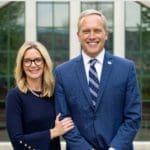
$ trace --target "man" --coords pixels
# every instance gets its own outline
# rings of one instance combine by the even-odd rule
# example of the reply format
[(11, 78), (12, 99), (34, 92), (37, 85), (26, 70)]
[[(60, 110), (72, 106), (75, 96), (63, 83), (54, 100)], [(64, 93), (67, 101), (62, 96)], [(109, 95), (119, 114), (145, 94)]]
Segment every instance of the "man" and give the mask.
[(56, 74), (56, 87), (55, 91), (56, 111), (61, 113), (63, 117), (71, 116), (75, 124), (75, 128), (68, 132), (64, 137), (67, 143), (67, 148), (70, 150), (133, 150), (133, 145), (132, 143), (139, 128), (141, 117), (141, 99), (136, 77), (135, 67), (132, 61), (114, 56), (105, 51), (104, 45), (108, 37), (107, 23), (105, 16), (101, 12), (94, 10), (87, 10), (82, 12), (79, 18), (78, 25), (78, 30), (77, 34), (82, 47), (82, 54), (79, 56), (57, 67), (55, 72)]

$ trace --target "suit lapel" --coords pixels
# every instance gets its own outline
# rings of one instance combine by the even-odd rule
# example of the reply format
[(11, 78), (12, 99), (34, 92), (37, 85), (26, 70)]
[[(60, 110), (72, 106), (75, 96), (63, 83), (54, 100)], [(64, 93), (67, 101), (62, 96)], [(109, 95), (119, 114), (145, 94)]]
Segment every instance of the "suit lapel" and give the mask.
[(94, 110), (94, 108), (92, 104), (91, 98), (89, 97), (91, 97), (90, 94), (87, 80), (84, 66), (82, 56), (79, 56), (77, 60), (76, 67), (76, 72), (79, 82), (79, 83), (81, 86), (83, 92), (86, 97), (86, 103), (87, 101), (93, 110)]
[(104, 91), (105, 87), (108, 83), (107, 80), (108, 82), (108, 78), (110, 75), (110, 73), (112, 69), (113, 64), (112, 66), (112, 62), (113, 63), (112, 59), (112, 55), (108, 54), (110, 53), (105, 52), (105, 55), (102, 69), (102, 73), (100, 82), (100, 86), (99, 90), (98, 95), (97, 103), (95, 111), (96, 111), (99, 105), (100, 105), (101, 99), (102, 96)]

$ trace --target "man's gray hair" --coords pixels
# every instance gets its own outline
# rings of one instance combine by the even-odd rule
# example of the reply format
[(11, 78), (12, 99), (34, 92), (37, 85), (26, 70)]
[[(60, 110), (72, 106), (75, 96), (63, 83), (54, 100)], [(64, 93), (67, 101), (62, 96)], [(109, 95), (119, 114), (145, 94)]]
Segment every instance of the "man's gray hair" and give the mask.
[(98, 11), (93, 9), (88, 9), (82, 12), (81, 13), (78, 20), (78, 32), (80, 29), (80, 23), (82, 19), (83, 18), (87, 16), (95, 14), (96, 15), (100, 16), (104, 23), (104, 27), (107, 32), (108, 30), (107, 24), (107, 20), (106, 17), (103, 15), (102, 11)]

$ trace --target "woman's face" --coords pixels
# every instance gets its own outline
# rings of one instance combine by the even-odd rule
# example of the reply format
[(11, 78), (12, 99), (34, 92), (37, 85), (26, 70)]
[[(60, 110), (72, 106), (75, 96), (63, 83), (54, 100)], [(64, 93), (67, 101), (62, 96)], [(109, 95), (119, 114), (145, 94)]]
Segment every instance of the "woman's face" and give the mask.
[(35, 80), (39, 79), (42, 80), (42, 77), (44, 69), (44, 62), (42, 57), (39, 51), (33, 48), (32, 48), (28, 50), (27, 50), (24, 55), (23, 62), (23, 69), (26, 75), (27, 79), (31, 80)]

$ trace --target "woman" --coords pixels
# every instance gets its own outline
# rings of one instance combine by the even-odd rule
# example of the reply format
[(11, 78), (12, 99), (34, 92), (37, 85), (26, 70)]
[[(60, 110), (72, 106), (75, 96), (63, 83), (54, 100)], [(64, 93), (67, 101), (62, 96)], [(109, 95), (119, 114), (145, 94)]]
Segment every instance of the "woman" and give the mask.
[(54, 78), (52, 72), (52, 62), (48, 53), (45, 47), (41, 43), (37, 42), (25, 42), (22, 46), (18, 52), (17, 59), (16, 58), (15, 76), (16, 84), (17, 86), (9, 91), (6, 98), (6, 116), (7, 128), (10, 139), (14, 149), (17, 150), (27, 149), (44, 150), (60, 150), (59, 136), (63, 135), (74, 127), (72, 120), (68, 117), (60, 121), (60, 113), (56, 117), (55, 113), (54, 100), (53, 96), (54, 88)]

